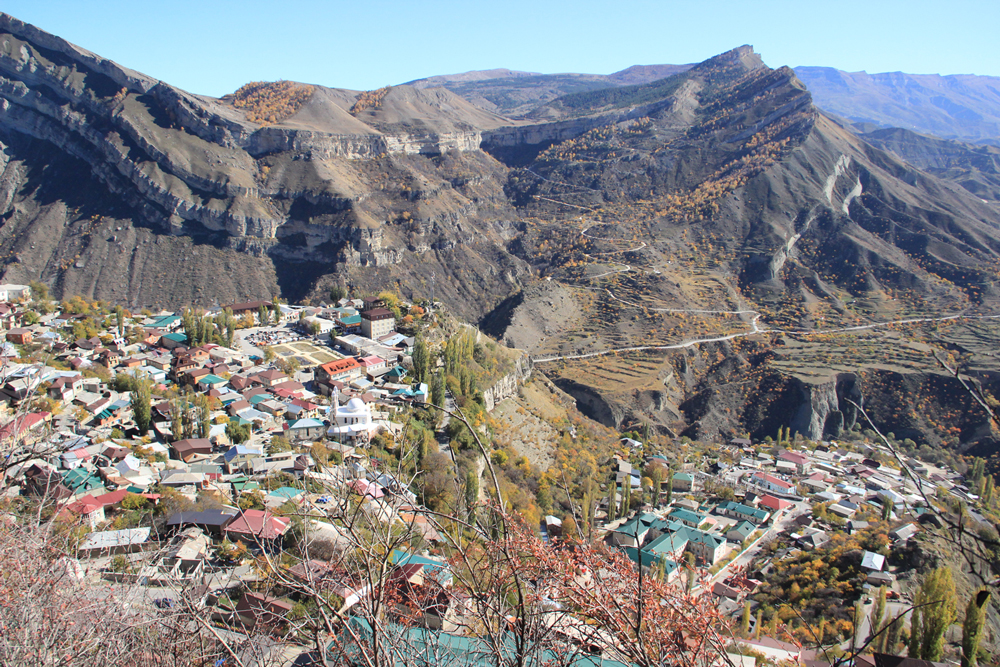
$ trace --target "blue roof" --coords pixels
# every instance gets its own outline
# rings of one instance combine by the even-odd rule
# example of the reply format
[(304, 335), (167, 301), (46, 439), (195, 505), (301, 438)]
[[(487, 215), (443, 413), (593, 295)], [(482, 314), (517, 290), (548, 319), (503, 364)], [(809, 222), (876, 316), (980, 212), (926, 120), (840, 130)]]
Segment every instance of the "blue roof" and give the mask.
[(260, 455), (259, 450), (240, 444), (239, 444), (232, 447), (224, 453), (224, 457), (226, 461), (230, 461), (237, 456), (244, 455)]
[(170, 333), (162, 335), (161, 338), (165, 338), (172, 341), (177, 342), (187, 342), (187, 335), (179, 333)]

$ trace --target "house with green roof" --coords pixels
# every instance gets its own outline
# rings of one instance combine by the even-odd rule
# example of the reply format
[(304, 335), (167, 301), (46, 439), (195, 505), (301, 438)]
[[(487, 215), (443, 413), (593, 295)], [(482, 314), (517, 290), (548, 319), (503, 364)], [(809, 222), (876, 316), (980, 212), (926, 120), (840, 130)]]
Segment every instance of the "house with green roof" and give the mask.
[(436, 579), (440, 585), (446, 587), (451, 585), (453, 577), (452, 573), (447, 563), (421, 556), (397, 549), (392, 552), (390, 556), (390, 562), (395, 566), (419, 565)]
[(172, 315), (165, 315), (153, 317), (151, 322), (145, 326), (148, 328), (170, 330), (180, 326), (182, 319), (180, 316)]
[[(387, 622), (381, 630), (385, 635), (397, 638), (390, 657), (382, 662), (393, 667), (438, 665), (452, 667), (492, 667), (497, 664), (509, 664), (516, 661), (518, 652), (513, 639), (508, 635), (501, 646), (506, 646), (507, 650), (500, 649), (501, 655), (497, 655), (496, 642), (480, 636), (465, 636), (419, 627), (408, 627)], [(351, 616), (346, 622), (352, 627), (346, 634), (349, 639), (343, 647), (339, 642), (330, 643), (329, 655), (339, 655), (344, 652), (342, 660), (346, 664), (359, 664), (370, 658), (373, 633), (370, 623), (360, 616)], [(565, 654), (545, 649), (527, 663), (533, 667), (558, 664), (567, 667), (626, 667), (624, 663), (582, 651)]]
[(225, 379), (211, 373), (198, 379), (197, 383), (202, 390), (219, 389), (229, 382)]
[(678, 508), (673, 510), (668, 514), (669, 518), (692, 528), (696, 528), (702, 524), (706, 518), (704, 515), (685, 509)]
[(179, 333), (168, 333), (161, 336), (159, 343), (163, 348), (172, 349), (182, 345), (186, 345), (187, 341), (187, 335)]
[(674, 560), (678, 560), (687, 548), (689, 540), (686, 528), (685, 529), (671, 533), (666, 533), (654, 540), (643, 549), (644, 552), (648, 552), (659, 556), (663, 556)]
[(75, 495), (80, 495), (88, 493), (93, 490), (106, 491), (102, 480), (95, 474), (90, 472), (82, 467), (78, 467), (66, 472), (63, 476), (63, 485), (67, 487)]
[(733, 501), (718, 504), (717, 511), (724, 515), (742, 520), (748, 521), (756, 525), (760, 525), (766, 522), (770, 515), (767, 511), (747, 506)]
[(694, 478), (692, 474), (680, 472), (682, 473), (675, 473), (672, 478), (672, 489), (675, 491), (689, 491), (693, 489), (694, 483)]
[(743, 521), (729, 529), (729, 530), (726, 534), (727, 539), (734, 542), (741, 543), (750, 537), (756, 529), (754, 525), (747, 521)]
[(704, 561), (709, 565), (714, 565), (721, 556), (726, 544), (726, 540), (720, 536), (702, 531), (689, 529), (686, 529), (686, 536), (688, 540), (687, 550), (693, 552), (696, 556)]

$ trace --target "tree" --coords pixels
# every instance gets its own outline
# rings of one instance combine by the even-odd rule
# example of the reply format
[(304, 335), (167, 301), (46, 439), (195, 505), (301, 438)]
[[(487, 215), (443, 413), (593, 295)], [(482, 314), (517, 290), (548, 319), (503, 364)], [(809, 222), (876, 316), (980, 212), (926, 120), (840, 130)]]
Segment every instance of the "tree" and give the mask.
[(119, 304), (115, 309), (118, 337), (122, 337), (124, 334), (124, 309)]
[(135, 377), (132, 383), (130, 402), (133, 413), (134, 420), (140, 433), (144, 434), (148, 431), (151, 419), (151, 381), (145, 377)]
[(445, 405), (445, 382), (443, 372), (440, 370), (434, 374), (431, 384), (431, 401), (433, 405), (443, 408)]
[(266, 305), (261, 304), (258, 309), (258, 321), (260, 326), (266, 326), (270, 319), (269, 315), (269, 311)]
[(944, 646), (943, 641), (945, 632), (956, 617), (957, 597), (950, 569), (942, 567), (934, 570), (926, 577), (913, 603), (925, 605), (920, 609), (914, 610), (911, 622), (911, 633), (917, 635), (916, 639), (911, 637), (910, 656), (925, 660), (939, 661), (943, 654)]
[(412, 354), (412, 358), (414, 369), (414, 380), (417, 382), (424, 382), (428, 379), (430, 364), (430, 353), (426, 342), (422, 336), (418, 335), (415, 342)]
[(889, 521), (892, 515), (894, 507), (894, 501), (888, 498), (883, 497), (882, 501), (882, 505), (881, 516), (882, 521)]
[(234, 444), (240, 444), (250, 439), (251, 431), (249, 424), (240, 424), (232, 420), (226, 427), (225, 432), (230, 441)]
[(749, 600), (745, 601), (745, 602), (741, 617), (740, 628), (741, 636), (745, 637), (749, 637), (749, 627), (751, 616), (751, 604)]
[(980, 642), (982, 637), (987, 605), (990, 595), (989, 589), (982, 589), (969, 601), (963, 625), (962, 650), (961, 667), (977, 667), (978, 661), (977, 656)]
[[(873, 636), (882, 629), (886, 606), (886, 592), (884, 586), (880, 586), (876, 595), (875, 602), (870, 619), (870, 631)], [(885, 637), (885, 633), (881, 633), (875, 640), (875, 650), (880, 650)]]
[(330, 294), (331, 301), (335, 304), (341, 300), (347, 297), (347, 293), (346, 289), (342, 286), (338, 285), (334, 285), (331, 289)]

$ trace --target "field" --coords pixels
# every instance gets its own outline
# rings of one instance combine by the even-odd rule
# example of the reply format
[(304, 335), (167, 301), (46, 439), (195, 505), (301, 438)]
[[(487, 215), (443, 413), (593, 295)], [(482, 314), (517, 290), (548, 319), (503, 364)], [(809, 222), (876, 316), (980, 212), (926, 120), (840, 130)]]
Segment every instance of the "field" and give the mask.
[(327, 363), (344, 357), (326, 347), (318, 346), (308, 341), (298, 341), (290, 343), (285, 343), (271, 346), (272, 350), (281, 358), (297, 360), (303, 368)]

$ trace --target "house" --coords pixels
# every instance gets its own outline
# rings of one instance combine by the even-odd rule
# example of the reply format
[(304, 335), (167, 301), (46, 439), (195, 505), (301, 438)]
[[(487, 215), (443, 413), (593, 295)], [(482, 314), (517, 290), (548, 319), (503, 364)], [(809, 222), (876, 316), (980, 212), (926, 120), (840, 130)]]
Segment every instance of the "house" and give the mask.
[(248, 591), (243, 594), (236, 606), (235, 614), (240, 624), (251, 628), (259, 625), (270, 626), (277, 626), (283, 624), (286, 616), (292, 611), (292, 604), (279, 599), (270, 597), (263, 594)]
[(694, 482), (694, 477), (689, 473), (675, 473), (672, 478), (672, 490), (683, 492), (692, 490)]
[(211, 509), (200, 511), (189, 511), (176, 513), (170, 516), (166, 524), (169, 530), (178, 530), (188, 526), (194, 526), (211, 535), (221, 537), (228, 525), (235, 519), (238, 514), (237, 510), (221, 509)]
[(87, 495), (66, 506), (62, 511), (66, 514), (77, 517), (83, 523), (93, 530), (106, 519), (104, 509), (104, 505), (91, 495)]
[(758, 525), (765, 523), (771, 514), (768, 511), (750, 507), (743, 504), (730, 501), (718, 505), (717, 510), (725, 516), (729, 516)]
[(738, 543), (742, 543), (752, 535), (755, 530), (755, 526), (747, 521), (743, 521), (730, 528), (726, 534), (726, 538), (731, 541)]
[(187, 335), (179, 333), (168, 333), (162, 335), (158, 341), (158, 345), (166, 349), (171, 350), (187, 344)]
[(677, 521), (693, 528), (696, 528), (704, 522), (706, 518), (704, 515), (684, 509), (675, 509), (668, 514), (668, 517), (672, 520)]
[(342, 444), (353, 445), (360, 443), (367, 443), (377, 430), (373, 422), (370, 406), (361, 399), (356, 397), (351, 399), (344, 405), (340, 405), (338, 393), (334, 391), (331, 408), (328, 417), (331, 423), (327, 433), (329, 437)]
[(59, 401), (69, 402), (73, 400), (78, 392), (83, 390), (83, 376), (75, 374), (73, 375), (64, 375), (53, 380), (49, 387), (49, 398)]
[(769, 494), (767, 494), (758, 501), (758, 506), (768, 510), (772, 513), (784, 510), (792, 506), (790, 501), (778, 498)]
[(750, 479), (750, 483), (767, 490), (781, 493), (790, 494), (794, 493), (794, 485), (790, 482), (781, 479), (769, 474), (761, 472), (756, 472)]
[(903, 541), (908, 539), (914, 535), (919, 531), (918, 527), (913, 523), (907, 523), (899, 527), (889, 533), (889, 537), (895, 541)]
[(239, 444), (227, 450), (224, 455), (224, 459), (227, 473), (232, 474), (239, 472), (251, 473), (255, 471), (253, 463), (255, 459), (263, 458), (263, 452), (260, 448)]
[(18, 284), (0, 284), (0, 301), (8, 302), (19, 301), (23, 299), (29, 299), (31, 295), (31, 290), (30, 286)]
[(231, 541), (239, 540), (250, 546), (258, 546), (269, 551), (276, 551), (280, 549), (283, 535), (287, 532), (291, 525), (291, 519), (284, 517), (276, 517), (266, 510), (245, 510), (225, 527), (225, 535)]
[(173, 537), (158, 565), (160, 573), (168, 577), (172, 581), (197, 578), (202, 575), (205, 563), (209, 556), (210, 539), (199, 527), (188, 527)]
[(258, 301), (235, 303), (228, 307), (236, 318), (242, 318), (250, 315), (254, 318), (254, 322), (258, 324), (267, 324), (259, 322), (259, 316), (261, 308), (266, 309), (268, 318), (272, 317), (271, 310), (274, 307), (271, 301), (258, 300)]
[(151, 530), (150, 526), (123, 530), (95, 532), (88, 534), (78, 548), (79, 557), (105, 556), (114, 554), (131, 553), (142, 550), (147, 544)]
[(292, 421), (287, 423), (285, 433), (289, 439), (293, 440), (316, 439), (322, 438), (326, 430), (325, 424), (315, 419), (305, 418)]
[(33, 333), (31, 329), (25, 328), (13, 328), (8, 331), (6, 335), (6, 340), (15, 344), (30, 344), (33, 339)]
[(82, 467), (78, 467), (66, 472), (63, 476), (63, 485), (70, 490), (73, 494), (78, 496), (87, 494), (91, 491), (96, 490), (103, 492), (106, 490), (100, 477), (86, 468)]
[(777, 663), (802, 664), (801, 655), (802, 651), (800, 647), (794, 644), (769, 637), (763, 637), (759, 639), (740, 640), (740, 643), (745, 645), (753, 650), (762, 654), (767, 659)]
[(193, 438), (191, 439), (178, 440), (171, 444), (171, 448), (176, 458), (185, 462), (189, 462), (197, 456), (210, 456), (213, 452), (213, 446), (209, 438)]
[(374, 308), (361, 313), (361, 330), (363, 335), (368, 338), (373, 340), (387, 335), (392, 332), (395, 326), (395, 320), (392, 312), (385, 308)]
[(275, 369), (271, 369), (257, 373), (256, 378), (266, 387), (271, 387), (275, 385), (288, 380), (288, 376), (284, 373)]
[(878, 572), (883, 570), (885, 563), (885, 556), (869, 551), (864, 551), (861, 565), (862, 569)]
[(331, 393), (332, 382), (337, 381), (347, 383), (361, 376), (362, 372), (362, 368), (356, 359), (348, 357), (323, 364), (317, 367), (315, 373), (315, 379), (321, 393), (328, 395)]
[(726, 540), (719, 536), (702, 531), (689, 529), (686, 531), (688, 539), (687, 550), (693, 552), (697, 558), (699, 558), (709, 565), (714, 565), (720, 557), (725, 545)]

